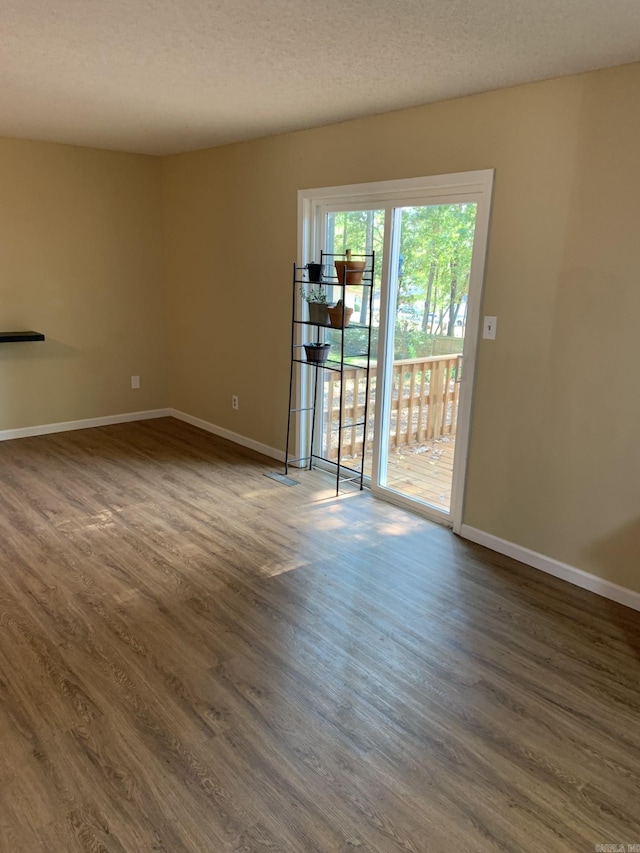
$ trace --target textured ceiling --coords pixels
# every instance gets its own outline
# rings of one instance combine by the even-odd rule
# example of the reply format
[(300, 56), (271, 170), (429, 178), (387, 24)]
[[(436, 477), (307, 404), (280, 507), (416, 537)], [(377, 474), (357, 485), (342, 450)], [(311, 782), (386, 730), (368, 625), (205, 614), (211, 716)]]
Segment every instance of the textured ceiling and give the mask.
[(640, 60), (640, 4), (635, 0), (343, 0), (4, 0), (0, 5), (0, 134), (153, 154), (173, 153), (328, 123), (528, 81)]

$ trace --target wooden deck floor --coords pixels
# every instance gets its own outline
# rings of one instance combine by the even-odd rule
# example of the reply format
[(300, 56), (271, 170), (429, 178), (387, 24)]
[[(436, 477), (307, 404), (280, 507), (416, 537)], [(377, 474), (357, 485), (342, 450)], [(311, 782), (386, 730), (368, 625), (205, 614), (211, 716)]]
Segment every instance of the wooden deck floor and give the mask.
[(390, 450), (387, 474), (387, 486), (411, 497), (416, 497), (440, 509), (448, 511), (450, 507), (455, 438), (428, 442), (414, 447), (406, 447)]
[(640, 841), (640, 631), (637, 613), (457, 538), (448, 530), (357, 491), (335, 498), (332, 479), (319, 472), (298, 471), (299, 486), (287, 487), (263, 475), (282, 466), (171, 418), (0, 442), (0, 853), (213, 853), (570, 853)]
[[(387, 473), (387, 485), (401, 493), (424, 501), (433, 506), (446, 511), (450, 508), (455, 438), (451, 437), (416, 445), (390, 449)], [(365, 474), (371, 476), (372, 452), (368, 449), (365, 459)], [(350, 459), (346, 464), (360, 466), (360, 457)]]

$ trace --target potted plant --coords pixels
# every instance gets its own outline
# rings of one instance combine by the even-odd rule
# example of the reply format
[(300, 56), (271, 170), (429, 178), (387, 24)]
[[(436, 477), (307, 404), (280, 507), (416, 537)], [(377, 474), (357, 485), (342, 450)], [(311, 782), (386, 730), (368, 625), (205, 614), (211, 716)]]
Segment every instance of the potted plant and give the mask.
[(322, 282), (323, 279), (324, 265), (319, 263), (313, 262), (309, 262), (306, 266), (308, 277), (309, 282), (313, 282), (315, 283)]
[(309, 321), (316, 325), (326, 326), (329, 324), (328, 303), (327, 294), (323, 286), (319, 285), (305, 290), (304, 286), (301, 286), (300, 291), (301, 296), (306, 300), (309, 306)]
[(344, 306), (342, 298), (336, 303), (335, 307), (329, 307), (328, 310), (330, 325), (335, 328), (343, 328), (348, 326), (354, 309), (346, 306)]
[(310, 343), (304, 345), (307, 361), (313, 363), (317, 364), (326, 362), (331, 345), (330, 343), (324, 343), (319, 341)]
[(351, 249), (346, 249), (345, 254), (346, 260), (342, 261), (335, 260), (336, 273), (340, 284), (355, 285), (362, 283), (363, 274), (366, 267), (366, 261), (353, 261), (351, 258)]

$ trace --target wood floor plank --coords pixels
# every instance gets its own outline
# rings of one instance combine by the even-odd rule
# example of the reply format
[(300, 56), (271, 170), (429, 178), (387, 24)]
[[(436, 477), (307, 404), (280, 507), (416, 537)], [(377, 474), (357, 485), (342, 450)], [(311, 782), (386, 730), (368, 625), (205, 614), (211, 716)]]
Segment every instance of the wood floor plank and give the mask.
[(596, 844), (640, 843), (640, 631), (637, 614), (454, 537), (450, 532), (351, 489), (336, 499), (331, 480), (316, 472), (298, 472), (299, 485), (290, 489), (265, 477), (275, 463), (170, 418), (0, 443), (0, 853), (152, 853), (381, 851), (511, 851), (521, 853), (592, 850)]

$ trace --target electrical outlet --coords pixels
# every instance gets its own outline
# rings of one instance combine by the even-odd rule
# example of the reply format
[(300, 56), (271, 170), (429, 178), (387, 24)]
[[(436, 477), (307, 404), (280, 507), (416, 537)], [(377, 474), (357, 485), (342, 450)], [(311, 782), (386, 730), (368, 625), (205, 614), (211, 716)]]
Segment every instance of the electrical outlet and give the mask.
[(232, 395), (232, 409), (237, 410), (239, 409), (239, 399), (237, 395)]
[(131, 376), (131, 388), (134, 389), (139, 389), (140, 387), (140, 376), (134, 375), (136, 376)]

